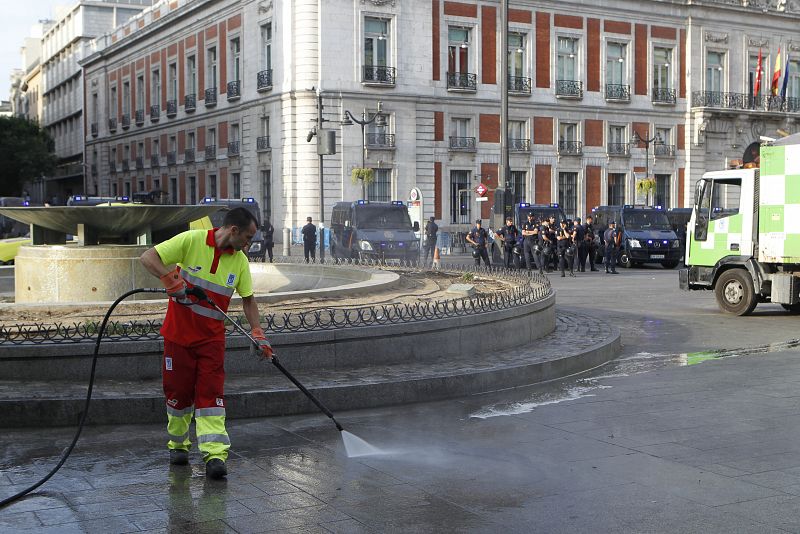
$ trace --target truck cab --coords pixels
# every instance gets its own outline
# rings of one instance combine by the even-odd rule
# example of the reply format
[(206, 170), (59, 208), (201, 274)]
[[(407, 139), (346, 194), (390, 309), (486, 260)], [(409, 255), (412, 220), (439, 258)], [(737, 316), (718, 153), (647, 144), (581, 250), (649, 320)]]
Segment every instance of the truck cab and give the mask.
[(402, 260), (415, 264), (419, 258), (419, 240), (415, 233), (420, 231), (418, 221), (412, 225), (407, 207), (402, 201), (376, 202), (365, 200), (351, 202), (339, 202), (334, 205), (330, 220), (330, 255), (338, 259), (372, 259), (381, 261), (392, 260)]

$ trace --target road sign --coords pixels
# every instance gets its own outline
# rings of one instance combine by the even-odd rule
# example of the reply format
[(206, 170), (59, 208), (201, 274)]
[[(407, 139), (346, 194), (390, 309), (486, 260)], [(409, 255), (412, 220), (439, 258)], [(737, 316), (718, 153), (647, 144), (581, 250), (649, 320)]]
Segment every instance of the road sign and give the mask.
[(475, 192), (481, 197), (483, 197), (488, 191), (488, 189), (484, 184), (480, 183), (475, 187)]

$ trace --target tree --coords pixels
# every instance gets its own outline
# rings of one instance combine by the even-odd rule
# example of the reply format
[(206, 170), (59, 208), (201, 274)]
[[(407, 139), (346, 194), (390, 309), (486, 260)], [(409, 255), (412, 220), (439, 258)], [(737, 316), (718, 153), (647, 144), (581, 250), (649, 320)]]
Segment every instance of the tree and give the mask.
[(51, 137), (36, 123), (23, 118), (15, 117), (0, 117), (0, 196), (20, 196), (22, 184), (44, 174), (50, 174), (56, 166), (56, 157), (54, 153), (54, 143)]

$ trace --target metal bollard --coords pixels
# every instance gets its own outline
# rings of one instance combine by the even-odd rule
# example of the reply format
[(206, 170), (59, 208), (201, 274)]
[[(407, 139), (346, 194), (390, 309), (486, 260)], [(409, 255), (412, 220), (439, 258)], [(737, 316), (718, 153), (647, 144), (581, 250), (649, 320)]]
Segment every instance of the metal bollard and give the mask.
[(320, 263), (324, 263), (325, 257), (324, 229), (324, 225), (321, 221), (319, 224), (319, 259)]
[(283, 228), (283, 256), (288, 257), (290, 256), (291, 234), (291, 229), (287, 228)]

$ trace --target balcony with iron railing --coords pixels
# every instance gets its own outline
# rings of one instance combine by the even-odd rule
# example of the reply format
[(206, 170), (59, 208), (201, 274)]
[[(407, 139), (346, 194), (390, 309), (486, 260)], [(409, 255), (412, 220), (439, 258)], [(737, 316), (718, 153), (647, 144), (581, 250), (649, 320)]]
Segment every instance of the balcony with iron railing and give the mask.
[(676, 154), (676, 146), (667, 144), (659, 143), (653, 144), (653, 151), (655, 156), (668, 157), (674, 157)]
[(610, 156), (621, 156), (625, 157), (630, 156), (630, 144), (626, 143), (607, 143), (607, 154)]
[(530, 152), (531, 148), (531, 144), (530, 139), (522, 138), (508, 138), (508, 145), (509, 151), (516, 152)]
[(214, 145), (207, 145), (205, 148), (205, 160), (211, 160), (216, 159), (216, 146)]
[(176, 165), (177, 161), (176, 151), (168, 151), (167, 154), (167, 165)]
[(566, 98), (581, 99), (583, 96), (583, 89), (582, 82), (574, 80), (556, 80), (555, 92), (557, 97)]
[(130, 169), (130, 163), (128, 159), (124, 159), (122, 162), (122, 171), (125, 172), (129, 171)]
[(456, 91), (475, 92), (477, 89), (477, 75), (472, 73), (448, 72), (447, 75), (447, 86), (448, 90)]
[(389, 86), (394, 86), (396, 83), (396, 68), (387, 66), (363, 65), (362, 82), (366, 85)]
[(184, 110), (187, 112), (192, 112), (196, 110), (196, 94), (186, 94), (184, 100)]
[(606, 92), (605, 97), (607, 101), (626, 102), (630, 102), (631, 97), (630, 94), (630, 85), (614, 84), (606, 84)]
[(239, 156), (240, 152), (240, 141), (230, 141), (227, 145), (227, 154), (229, 157), (234, 156)]
[(527, 77), (509, 76), (508, 81), (508, 92), (520, 95), (530, 95), (532, 90), (532, 83), (531, 78)]
[(658, 104), (667, 104), (674, 105), (676, 102), (676, 93), (675, 89), (667, 88), (652, 88), (652, 102)]
[(144, 160), (143, 156), (137, 156), (135, 159), (135, 168), (139, 170), (144, 168)]
[(115, 118), (110, 118), (109, 117), (108, 122), (109, 131), (113, 133), (114, 132), (116, 132), (117, 128), (117, 119)]
[(204, 99), (205, 106), (208, 107), (215, 106), (217, 103), (217, 87), (212, 87), (205, 90)]
[(128, 129), (130, 126), (130, 114), (125, 114), (121, 115), (120, 121), (122, 129)]
[(261, 136), (257, 138), (257, 151), (265, 151), (270, 150), (271, 146), (270, 145), (270, 136)]
[(267, 69), (257, 73), (257, 91), (264, 91), (272, 89), (272, 69)]
[(760, 111), (776, 113), (800, 113), (800, 99), (791, 97), (783, 98), (778, 95), (753, 95), (745, 93), (716, 92), (708, 91), (694, 91), (692, 95), (692, 107), (708, 107), (729, 110), (737, 110)]
[(465, 137), (449, 136), (449, 147), (451, 150), (470, 151), (476, 151), (476, 137)]
[(238, 99), (241, 97), (241, 86), (239, 80), (234, 80), (227, 83), (227, 100), (230, 101)]
[(190, 163), (195, 161), (195, 149), (193, 148), (186, 148), (184, 152), (184, 162), (186, 163)]
[(178, 106), (177, 100), (168, 100), (166, 104), (166, 117), (170, 118), (177, 116)]
[(156, 168), (160, 167), (160, 159), (159, 155), (151, 155), (150, 162), (151, 169), (152, 168)]
[(579, 141), (558, 141), (558, 155), (581, 155), (582, 153), (583, 143)]
[(135, 122), (137, 126), (142, 126), (144, 123), (144, 111), (143, 109), (139, 109), (135, 111)]
[(90, 127), (91, 131), (91, 135), (94, 137), (97, 137), (99, 133), (98, 125), (95, 121), (93, 124), (92, 122)]
[(366, 145), (370, 148), (395, 148), (395, 134), (379, 133), (366, 133)]
[(157, 122), (160, 118), (160, 106), (157, 104), (155, 104), (150, 106), (150, 121), (153, 122)]

